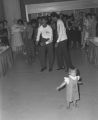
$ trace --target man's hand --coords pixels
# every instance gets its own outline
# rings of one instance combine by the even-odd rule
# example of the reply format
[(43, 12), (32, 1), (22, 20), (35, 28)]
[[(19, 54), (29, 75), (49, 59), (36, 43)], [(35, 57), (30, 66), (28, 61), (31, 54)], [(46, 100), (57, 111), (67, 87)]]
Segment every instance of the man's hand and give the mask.
[(40, 44), (41, 46), (45, 46), (47, 44), (45, 42), (41, 42)]
[(56, 41), (55, 45), (56, 49), (58, 47), (58, 43)]

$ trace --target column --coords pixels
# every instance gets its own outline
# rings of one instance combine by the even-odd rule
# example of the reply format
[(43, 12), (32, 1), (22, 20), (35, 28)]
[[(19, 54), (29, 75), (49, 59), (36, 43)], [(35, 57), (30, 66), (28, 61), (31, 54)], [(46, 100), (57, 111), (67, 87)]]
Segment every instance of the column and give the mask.
[(4, 19), (4, 11), (3, 4), (3, 0), (0, 0), (0, 19), (1, 21), (3, 17)]
[(22, 17), (21, 16), (20, 5), (19, 0), (3, 0), (4, 10), (5, 14), (5, 18), (6, 18), (10, 26), (12, 24), (14, 19), (18, 19)]

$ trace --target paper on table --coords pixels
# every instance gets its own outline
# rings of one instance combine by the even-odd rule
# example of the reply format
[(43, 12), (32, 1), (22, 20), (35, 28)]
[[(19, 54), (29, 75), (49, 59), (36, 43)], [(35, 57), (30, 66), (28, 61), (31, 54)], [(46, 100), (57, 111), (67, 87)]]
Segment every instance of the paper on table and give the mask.
[(98, 42), (98, 37), (94, 37), (94, 42)]

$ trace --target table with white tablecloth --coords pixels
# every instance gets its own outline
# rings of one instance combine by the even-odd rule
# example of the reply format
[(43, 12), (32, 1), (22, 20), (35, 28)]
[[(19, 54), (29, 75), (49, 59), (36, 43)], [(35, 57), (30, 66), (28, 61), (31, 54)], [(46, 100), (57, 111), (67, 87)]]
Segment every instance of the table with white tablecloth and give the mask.
[(0, 48), (0, 77), (4, 76), (11, 67), (12, 67), (13, 63), (13, 57), (11, 48), (8, 46), (5, 47), (5, 46), (1, 47)]
[(88, 55), (87, 54), (89, 63), (93, 64), (97, 66), (98, 66), (98, 38), (93, 39), (95, 38), (90, 38), (89, 42)]

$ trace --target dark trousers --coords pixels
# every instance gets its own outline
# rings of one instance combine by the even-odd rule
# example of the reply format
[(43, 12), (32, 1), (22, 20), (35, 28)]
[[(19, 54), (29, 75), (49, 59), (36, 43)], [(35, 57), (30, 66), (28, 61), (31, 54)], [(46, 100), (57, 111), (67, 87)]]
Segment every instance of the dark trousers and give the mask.
[(67, 37), (68, 35), (67, 45), (68, 49), (71, 48), (73, 40), (73, 30), (67, 30)]
[(30, 64), (34, 61), (35, 57), (35, 47), (33, 41), (32, 43), (32, 39), (26, 39), (24, 43), (25, 43), (25, 50), (27, 54), (27, 59), (29, 64), (30, 62)]
[(73, 32), (73, 36), (72, 39), (73, 43), (73, 47), (77, 47), (77, 42), (80, 47), (81, 43), (81, 31), (80, 31), (77, 29), (76, 28)]
[(67, 40), (63, 40), (65, 41), (62, 41), (58, 43), (58, 47), (56, 49), (57, 63), (58, 67), (61, 68), (65, 66), (66, 66), (68, 71), (69, 68), (73, 68), (73, 66), (71, 60), (70, 54), (67, 46)]
[(39, 46), (39, 56), (41, 67), (42, 68), (47, 67), (47, 59), (48, 57), (49, 67), (51, 70), (53, 67), (53, 45), (51, 42), (50, 44), (43, 46)]

